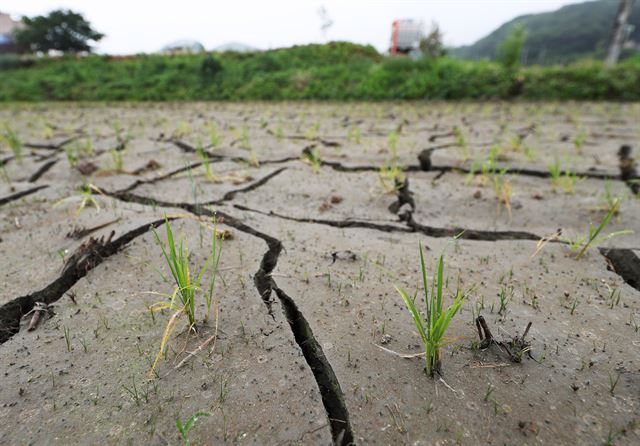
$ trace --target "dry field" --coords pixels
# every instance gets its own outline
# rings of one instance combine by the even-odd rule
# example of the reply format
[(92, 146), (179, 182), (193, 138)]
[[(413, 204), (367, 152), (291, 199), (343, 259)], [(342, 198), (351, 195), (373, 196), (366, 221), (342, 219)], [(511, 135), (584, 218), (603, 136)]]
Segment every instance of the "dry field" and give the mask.
[[(175, 423), (205, 411), (186, 435), (193, 444), (459, 444), (640, 445), (640, 204), (633, 155), (623, 145), (640, 152), (639, 104), (417, 104), (257, 104), (5, 105), (0, 108), (0, 253), (0, 444), (180, 444), (185, 441)], [(423, 245), (430, 277), (444, 251), (447, 305), (458, 288), (466, 295), (446, 334), (440, 375), (425, 375), (422, 343), (411, 316), (395, 287), (421, 292), (419, 243)], [(189, 251), (188, 262), (194, 275), (211, 255), (214, 220), (222, 245), (220, 264), (205, 271), (203, 283), (217, 277), (207, 321), (206, 284), (196, 291), (194, 331), (173, 310), (149, 311), (176, 288), (161, 248), (166, 242), (165, 216)], [(482, 314), (496, 342), (480, 342), (476, 320)], [(155, 369), (151, 369), (170, 321), (175, 327)]]

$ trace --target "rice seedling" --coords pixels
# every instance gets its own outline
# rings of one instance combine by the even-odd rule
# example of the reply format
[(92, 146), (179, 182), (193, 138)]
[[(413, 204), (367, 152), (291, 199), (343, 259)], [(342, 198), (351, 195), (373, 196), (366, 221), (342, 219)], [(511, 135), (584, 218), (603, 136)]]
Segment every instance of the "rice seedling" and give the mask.
[(196, 154), (201, 160), (205, 169), (205, 176), (207, 180), (217, 183), (221, 181), (213, 172), (208, 154), (206, 152), (202, 144), (201, 140), (198, 139), (196, 146)]
[(618, 210), (620, 203), (618, 199), (598, 226), (594, 228), (592, 224), (589, 225), (589, 229), (587, 234), (575, 236), (574, 238), (563, 240), (568, 243), (570, 250), (573, 252), (579, 251), (575, 258), (578, 259), (585, 253), (592, 244), (596, 244), (596, 245), (613, 237), (633, 233), (633, 231), (627, 230), (616, 231), (603, 236), (599, 236), (602, 231), (607, 225)]
[(310, 164), (314, 173), (319, 173), (322, 162), (320, 151), (318, 147), (314, 147), (309, 149), (305, 149), (303, 152), (303, 161), (304, 161)]
[(83, 147), (82, 145), (82, 150), (86, 155), (90, 156), (94, 155), (94, 151), (92, 142), (90, 138), (85, 138), (84, 143)]
[(162, 242), (156, 230), (152, 230), (157, 243), (161, 248), (164, 259), (169, 267), (175, 283), (175, 288), (172, 294), (167, 296), (169, 301), (156, 303), (149, 308), (153, 312), (169, 309), (174, 312), (164, 330), (159, 351), (152, 366), (152, 372), (165, 350), (178, 318), (183, 315), (187, 317), (189, 330), (196, 330), (196, 295), (201, 290), (200, 286), (204, 276), (212, 261), (214, 265), (212, 276), (209, 283), (209, 288), (204, 297), (207, 310), (204, 320), (208, 320), (212, 304), (216, 278), (221, 252), (221, 246), (217, 241), (217, 229), (214, 221), (212, 252), (210, 256), (197, 274), (192, 274), (189, 264), (189, 252), (181, 239), (177, 245), (175, 240), (169, 220), (165, 216), (165, 222), (167, 245)]
[(178, 417), (176, 420), (176, 425), (179, 432), (182, 438), (184, 446), (190, 446), (189, 433), (199, 418), (204, 417), (211, 416), (211, 414), (203, 411), (199, 411), (194, 414), (183, 423)]
[(54, 203), (54, 207), (69, 201), (76, 200), (80, 200), (80, 203), (76, 209), (76, 215), (79, 215), (85, 207), (91, 206), (95, 208), (97, 213), (101, 210), (100, 204), (96, 197), (94, 197), (93, 192), (102, 193), (100, 189), (94, 185), (87, 183), (83, 183), (79, 190), (79, 194), (75, 196), (66, 197)]
[(181, 138), (188, 135), (192, 133), (192, 129), (191, 124), (185, 121), (181, 121), (178, 125), (177, 129), (175, 130), (173, 134), (175, 138)]
[(211, 255), (212, 263), (212, 273), (209, 285), (208, 293), (205, 294), (205, 301), (207, 309), (204, 320), (206, 323), (209, 319), (216, 283), (216, 279), (218, 274), (220, 258), (222, 253), (222, 244), (224, 239), (224, 235), (220, 236), (217, 230), (217, 223), (214, 219), (212, 249)]
[(580, 131), (576, 136), (574, 139), (574, 146), (578, 154), (582, 154), (584, 143), (585, 143), (587, 134), (584, 130), (580, 130)]
[(258, 158), (257, 153), (252, 147), (250, 150), (249, 156), (247, 160), (247, 164), (251, 167), (257, 168), (260, 167), (260, 162)]
[(0, 176), (7, 184), (11, 184), (11, 179), (7, 171), (4, 163), (2, 164), (0, 164)]
[(215, 148), (220, 144), (221, 140), (217, 125), (214, 121), (205, 127), (207, 131), (209, 138), (209, 142), (211, 146), (211, 147)]
[(440, 255), (438, 263), (437, 273), (435, 274), (429, 288), (427, 277), (427, 273), (422, 246), (419, 245), (421, 267), (425, 305), (425, 312), (424, 317), (416, 306), (415, 300), (418, 293), (412, 297), (401, 288), (396, 285), (396, 290), (400, 294), (413, 318), (415, 324), (421, 337), (425, 350), (425, 369), (427, 374), (433, 378), (436, 372), (440, 373), (441, 364), (440, 357), (440, 350), (446, 340), (445, 335), (451, 321), (462, 305), (465, 296), (461, 290), (457, 291), (451, 305), (445, 309), (443, 296), (444, 278), (444, 254)]
[(505, 179), (506, 168), (499, 172), (492, 175), (492, 182), (493, 190), (495, 194), (498, 201), (498, 214), (500, 210), (500, 205), (503, 204), (507, 210), (509, 221), (511, 221), (512, 217), (511, 205), (510, 201), (512, 193), (511, 185), (509, 181)]
[(23, 145), (17, 134), (13, 130), (8, 124), (4, 124), (4, 132), (0, 134), (0, 141), (4, 142), (12, 151), (17, 161), (22, 162), (22, 151)]
[(385, 164), (380, 169), (378, 175), (382, 188), (384, 194), (395, 194), (404, 182), (405, 176), (402, 167), (396, 164)]
[(124, 166), (123, 155), (123, 151), (119, 150), (117, 149), (119, 148), (114, 148), (110, 150), (110, 152), (113, 164), (114, 171), (118, 172), (122, 171)]
[(535, 149), (530, 146), (525, 144), (523, 148), (523, 153), (527, 160), (531, 161), (535, 161), (537, 159), (537, 155)]
[(318, 132), (320, 128), (320, 124), (319, 122), (315, 122), (312, 126), (307, 129), (304, 134), (304, 138), (308, 140), (313, 140), (317, 138)]
[(464, 135), (462, 131), (459, 127), (454, 127), (453, 132), (456, 139), (456, 145), (460, 148), (463, 160), (467, 160), (470, 156), (468, 144)]
[(43, 132), (42, 134), (44, 139), (49, 140), (53, 138), (54, 134), (54, 129), (50, 124), (46, 123), (45, 123)]
[(562, 172), (561, 166), (559, 161), (556, 159), (552, 162), (548, 163), (547, 167), (551, 176), (552, 192), (556, 192)]
[(250, 150), (252, 146), (251, 145), (249, 131), (248, 125), (244, 124), (241, 130), (240, 136), (239, 141), (240, 139), (240, 144), (239, 146), (241, 149)]
[(575, 191), (575, 185), (578, 181), (580, 179), (577, 174), (569, 169), (563, 169), (560, 160), (556, 159), (547, 165), (551, 178), (552, 191), (555, 193), (560, 186), (566, 193), (573, 194)]
[(388, 139), (388, 147), (391, 157), (391, 162), (397, 163), (398, 155), (397, 153), (399, 140), (399, 134), (396, 130), (389, 132)]
[[(611, 187), (612, 183), (609, 179), (605, 179), (604, 183), (604, 187), (603, 204), (602, 209), (608, 212), (615, 207), (617, 200), (620, 204), (623, 201), (624, 197), (623, 195), (614, 196)], [(619, 211), (619, 206), (616, 210), (614, 215), (618, 215)]]
[(79, 160), (79, 153), (78, 146), (75, 144), (68, 144), (64, 149), (66, 156), (70, 166), (74, 167), (78, 164)]
[(361, 142), (362, 131), (361, 130), (358, 126), (352, 126), (351, 128), (350, 126), (347, 136), (347, 141), (350, 142), (355, 142), (356, 144), (360, 144)]

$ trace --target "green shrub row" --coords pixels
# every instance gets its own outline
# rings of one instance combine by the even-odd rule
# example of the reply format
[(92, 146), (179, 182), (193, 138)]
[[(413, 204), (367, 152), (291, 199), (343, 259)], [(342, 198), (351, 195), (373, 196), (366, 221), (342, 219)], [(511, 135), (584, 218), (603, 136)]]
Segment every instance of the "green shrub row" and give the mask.
[(288, 100), (311, 99), (319, 100), (474, 99), (507, 99), (515, 97), (531, 100), (605, 100), (640, 101), (640, 58), (630, 59), (613, 68), (605, 68), (601, 62), (587, 61), (566, 66), (536, 66), (523, 68), (516, 72), (506, 70), (498, 63), (487, 61), (466, 61), (448, 58), (413, 60), (405, 58), (389, 58), (381, 55), (372, 47), (340, 42), (324, 45), (310, 45), (253, 53), (229, 53), (209, 55), (143, 55), (121, 58), (98, 56), (30, 59), (24, 64), (14, 58), (0, 58), (0, 101), (41, 101), (46, 100), (107, 101), (128, 100), (146, 101), (185, 100)]

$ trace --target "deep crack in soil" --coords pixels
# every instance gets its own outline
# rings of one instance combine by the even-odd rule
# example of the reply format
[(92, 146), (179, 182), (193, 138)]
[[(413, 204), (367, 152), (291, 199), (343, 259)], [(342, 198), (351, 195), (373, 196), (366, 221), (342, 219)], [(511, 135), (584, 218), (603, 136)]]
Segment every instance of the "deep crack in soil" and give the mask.
[(637, 253), (630, 249), (616, 248), (600, 248), (599, 251), (608, 261), (613, 271), (621, 277), (631, 286), (640, 292), (640, 258)]
[(60, 276), (41, 290), (16, 298), (0, 307), (0, 345), (20, 331), (20, 319), (32, 310), (37, 301), (48, 305), (57, 301), (83, 277), (107, 258), (113, 255), (135, 238), (164, 223), (164, 218), (129, 231), (113, 241), (110, 236), (106, 241), (102, 239), (97, 240), (92, 238), (85, 242), (74, 252), (65, 266)]
[(354, 438), (343, 393), (332, 366), (326, 358), (307, 321), (296, 305), (294, 300), (281, 290), (271, 275), (277, 264), (278, 258), (282, 250), (282, 241), (249, 226), (232, 216), (220, 211), (212, 211), (199, 204), (181, 203), (172, 203), (154, 200), (127, 192), (123, 193), (113, 193), (102, 191), (106, 194), (123, 201), (156, 206), (180, 208), (198, 216), (205, 216), (219, 219), (225, 224), (245, 233), (261, 239), (267, 244), (268, 249), (262, 258), (259, 269), (254, 276), (254, 284), (269, 312), (272, 316), (272, 304), (271, 295), (274, 290), (283, 307), (283, 311), (293, 333), (294, 337), (304, 356), (306, 361), (312, 372), (320, 391), (332, 434), (333, 443), (338, 446), (353, 444)]
[(23, 191), (17, 192), (8, 196), (0, 198), (0, 206), (29, 195), (30, 195), (50, 186), (47, 185), (40, 185), (42, 186), (37, 186)]
[(33, 183), (37, 181), (56, 164), (59, 160), (58, 159), (54, 159), (45, 163), (34, 173), (29, 177), (28, 181), (29, 183)]

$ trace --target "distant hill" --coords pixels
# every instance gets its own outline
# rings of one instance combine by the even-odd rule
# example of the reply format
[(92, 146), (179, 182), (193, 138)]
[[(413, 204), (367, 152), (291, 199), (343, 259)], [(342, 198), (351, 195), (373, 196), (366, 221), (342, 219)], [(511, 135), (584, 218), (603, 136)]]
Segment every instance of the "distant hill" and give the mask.
[[(528, 34), (523, 51), (523, 64), (534, 64), (564, 63), (587, 57), (604, 57), (607, 49), (619, 2), (612, 0), (599, 0), (565, 6), (552, 12), (520, 16), (504, 24), (488, 35), (471, 45), (455, 48), (451, 52), (455, 57), (467, 59), (494, 59), (497, 47), (509, 33), (514, 26), (522, 25)], [(623, 56), (639, 51), (640, 45), (640, 1), (635, 1), (630, 21), (635, 27), (629, 38), (635, 43), (635, 49), (625, 49)]]

